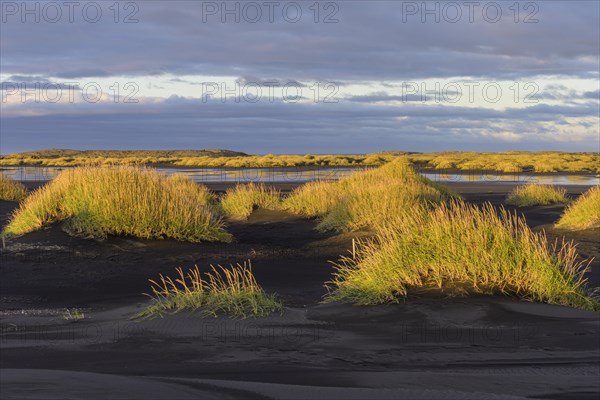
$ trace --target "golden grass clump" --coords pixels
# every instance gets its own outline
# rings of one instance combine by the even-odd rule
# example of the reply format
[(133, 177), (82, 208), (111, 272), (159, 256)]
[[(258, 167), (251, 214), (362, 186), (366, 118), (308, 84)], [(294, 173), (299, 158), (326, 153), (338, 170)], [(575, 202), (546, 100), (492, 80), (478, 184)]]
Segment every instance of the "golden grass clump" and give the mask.
[(295, 214), (308, 218), (313, 218), (323, 216), (332, 210), (336, 205), (344, 194), (340, 185), (334, 181), (319, 180), (305, 183), (294, 190), (289, 196), (285, 198), (282, 204), (283, 208)]
[(356, 230), (369, 227), (375, 229), (384, 224), (397, 213), (397, 210), (404, 208), (415, 202), (435, 203), (443, 201), (453, 195), (450, 191), (417, 174), (405, 160), (399, 159), (378, 168), (357, 172), (336, 182), (319, 182), (302, 186), (295, 190), (284, 202), (284, 207), (293, 212), (308, 217), (323, 217), (317, 228), (321, 230)]
[(224, 230), (222, 222), (214, 210), (213, 197), (205, 187), (196, 184), (180, 175), (166, 176), (151, 168), (120, 166), (112, 167), (81, 167), (63, 171), (55, 179), (31, 194), (15, 212), (2, 232), (2, 236), (18, 236), (41, 228), (52, 223), (66, 220), (66, 230), (72, 234), (102, 238), (108, 235), (129, 235), (141, 238), (172, 238), (178, 240), (195, 242), (206, 241), (231, 241), (231, 235)]
[(0, 200), (9, 201), (20, 201), (24, 199), (27, 195), (27, 191), (24, 185), (0, 174)]
[(507, 197), (505, 203), (509, 205), (521, 207), (528, 206), (532, 206), (558, 204), (564, 204), (569, 202), (569, 200), (566, 196), (566, 190), (552, 185), (547, 185), (533, 184), (533, 183), (516, 187)]
[(248, 218), (255, 208), (263, 208), (275, 210), (280, 208), (281, 198), (280, 191), (272, 187), (268, 187), (262, 183), (249, 183), (247, 184), (237, 184), (234, 188), (228, 189), (221, 201), (221, 207), (226, 216), (235, 220), (243, 220)]
[(142, 318), (161, 316), (168, 312), (176, 312), (186, 309), (193, 311), (200, 310), (200, 315), (216, 317), (223, 314), (233, 317), (242, 318), (264, 316), (283, 310), (283, 305), (275, 296), (266, 294), (257, 282), (252, 272), (250, 261), (242, 265), (238, 264), (227, 269), (220, 266), (216, 268), (211, 265), (211, 272), (206, 272), (203, 277), (197, 266), (185, 273), (181, 267), (176, 269), (178, 277), (174, 279), (160, 275), (159, 282), (150, 279), (153, 303), (135, 317)]
[(323, 230), (340, 230), (352, 231), (367, 228), (378, 230), (385, 225), (398, 214), (398, 210), (408, 207), (415, 203), (421, 203), (425, 204), (442, 202), (452, 196), (450, 191), (415, 173), (411, 166), (403, 160), (399, 160), (387, 164), (379, 168), (352, 175), (340, 182), (344, 195), (335, 206), (322, 220), (316, 228)]
[(498, 212), (488, 203), (482, 208), (459, 201), (453, 201), (448, 204), (442, 203), (429, 210), (422, 203), (403, 209), (394, 220), (379, 231), (376, 237), (359, 243), (355, 258), (343, 257), (336, 265), (337, 271), (329, 285), (328, 301), (341, 300), (361, 304), (397, 302), (399, 297), (412, 293), (435, 291), (450, 294), (504, 294), (530, 300), (594, 310), (599, 310), (598, 302), (586, 292), (584, 275), (590, 262), (579, 261), (574, 245), (570, 242), (550, 247), (544, 234), (531, 232), (524, 219), (502, 209)]
[(600, 227), (600, 186), (595, 186), (584, 193), (574, 202), (567, 208), (555, 226), (560, 229), (575, 230), (580, 230)]
[(386, 224), (397, 215), (399, 209), (409, 207), (416, 202), (437, 202), (442, 201), (443, 197), (437, 190), (431, 187), (410, 184), (388, 183), (383, 182), (376, 185), (366, 186), (355, 190), (352, 194), (345, 197), (317, 224), (317, 229), (323, 231), (331, 230), (344, 231), (356, 231), (362, 229), (369, 229), (377, 230)]

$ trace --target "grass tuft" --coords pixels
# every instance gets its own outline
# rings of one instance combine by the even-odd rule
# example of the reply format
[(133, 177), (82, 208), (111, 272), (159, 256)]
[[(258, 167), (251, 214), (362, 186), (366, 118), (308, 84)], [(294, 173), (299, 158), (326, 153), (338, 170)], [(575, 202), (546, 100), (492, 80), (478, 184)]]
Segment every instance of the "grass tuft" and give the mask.
[(354, 231), (366, 228), (370, 228), (376, 231), (380, 229), (396, 216), (399, 210), (409, 207), (415, 203), (429, 204), (442, 202), (448, 198), (446, 192), (425, 178), (415, 173), (413, 169), (406, 163), (399, 160), (379, 168), (352, 175), (339, 184), (345, 194), (336, 205), (322, 220), (317, 227), (320, 230)]
[(74, 308), (72, 309), (65, 309), (62, 315), (62, 318), (67, 321), (79, 321), (85, 319), (85, 315), (83, 311), (82, 311), (78, 309)]
[(323, 216), (332, 210), (343, 196), (343, 190), (339, 182), (322, 180), (305, 183), (294, 190), (289, 196), (285, 198), (282, 204), (283, 208), (295, 214), (308, 218), (314, 218)]
[(574, 202), (567, 208), (556, 225), (557, 228), (571, 230), (580, 230), (600, 227), (600, 186), (595, 186), (584, 193)]
[(255, 208), (263, 208), (276, 210), (280, 208), (280, 191), (272, 187), (268, 187), (261, 183), (249, 183), (247, 184), (238, 184), (233, 188), (228, 190), (221, 201), (221, 206), (223, 211), (230, 219), (239, 220), (247, 219), (251, 214)]
[(519, 207), (558, 204), (565, 204), (569, 202), (569, 200), (566, 196), (566, 189), (557, 187), (551, 185), (527, 184), (528, 185), (517, 186), (507, 197), (505, 204)]
[(446, 189), (417, 174), (405, 160), (399, 159), (378, 168), (357, 172), (336, 182), (318, 182), (304, 185), (296, 189), (284, 202), (284, 207), (293, 212), (308, 217), (322, 217), (317, 229), (324, 230), (352, 231), (367, 228), (378, 229), (397, 214), (398, 210), (405, 208), (416, 202), (438, 203), (456, 195)]
[(66, 229), (70, 234), (101, 238), (111, 235), (128, 235), (145, 239), (164, 238), (195, 242), (206, 241), (231, 241), (231, 235), (224, 230), (222, 222), (213, 208), (214, 198), (207, 189), (179, 175), (167, 176), (149, 168), (120, 166), (116, 167), (82, 167), (64, 171), (52, 181), (29, 195), (12, 216), (1, 235), (10, 237), (21, 235), (60, 221), (66, 221)]
[(204, 273), (204, 279), (197, 266), (184, 273), (183, 268), (177, 268), (177, 278), (166, 277), (161, 274), (159, 281), (150, 280), (152, 291), (153, 304), (134, 317), (138, 318), (145, 318), (161, 316), (169, 312), (176, 312), (186, 309), (194, 311), (199, 309), (201, 316), (217, 317), (222, 314), (237, 318), (242, 318), (264, 316), (283, 310), (283, 305), (275, 296), (266, 294), (257, 282), (252, 272), (250, 260), (242, 265), (238, 264), (227, 269), (220, 266), (216, 268), (211, 265), (211, 272)]
[(9, 201), (14, 201), (19, 202), (23, 200), (27, 195), (27, 191), (24, 185), (0, 174), (0, 200)]
[(502, 209), (498, 212), (489, 203), (480, 208), (457, 200), (447, 204), (443, 203), (431, 209), (422, 204), (416, 204), (399, 212), (396, 218), (379, 231), (376, 237), (359, 243), (355, 258), (344, 257), (335, 264), (337, 271), (328, 286), (330, 291), (326, 301), (347, 301), (359, 304), (373, 304), (393, 302), (410, 293), (439, 292), (450, 294), (504, 294), (524, 299), (593, 310), (600, 309), (596, 300), (586, 292), (585, 273), (589, 267), (589, 261), (580, 261), (573, 243), (550, 246), (544, 234), (531, 232), (524, 219)]

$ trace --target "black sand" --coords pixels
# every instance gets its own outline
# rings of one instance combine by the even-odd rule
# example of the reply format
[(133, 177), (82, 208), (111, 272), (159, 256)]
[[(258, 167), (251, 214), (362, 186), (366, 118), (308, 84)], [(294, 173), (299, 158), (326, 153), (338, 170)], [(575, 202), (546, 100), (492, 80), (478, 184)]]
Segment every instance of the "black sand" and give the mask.
[[(444, 298), (409, 298), (400, 304), (372, 307), (357, 307), (341, 304), (319, 304), (333, 269), (328, 261), (348, 252), (353, 235), (320, 234), (313, 230), (314, 223), (284, 213), (259, 210), (245, 223), (230, 224), (229, 229), (239, 241), (232, 244), (193, 244), (164, 240), (151, 241), (116, 237), (101, 241), (69, 237), (58, 225), (8, 242), (1, 255), (0, 279), (0, 398), (5, 399), (51, 398), (146, 399), (222, 398), (348, 399), (379, 398), (436, 399), (483, 398), (597, 399), (600, 395), (600, 314), (551, 305), (494, 297)], [(240, 262), (251, 258), (255, 275), (266, 291), (279, 293), (287, 307), (283, 314), (259, 319), (235, 320), (225, 318), (203, 319), (185, 312), (141, 323), (129, 319), (147, 303), (147, 279), (172, 273), (175, 267)], [(505, 184), (449, 183), (470, 202), (500, 204), (513, 185)], [(550, 237), (563, 237), (550, 228), (563, 210), (561, 206), (519, 208), (534, 229), (545, 229)], [(588, 230), (566, 237), (580, 242), (580, 254), (600, 260), (599, 230)], [(600, 286), (600, 263), (596, 260), (588, 277), (592, 286)], [(0, 202), (1, 224), (17, 204)], [(77, 321), (65, 319), (66, 310), (78, 309), (85, 317)], [(577, 196), (585, 187), (570, 187), (570, 195)], [(223, 190), (222, 185), (213, 185), (213, 190)]]

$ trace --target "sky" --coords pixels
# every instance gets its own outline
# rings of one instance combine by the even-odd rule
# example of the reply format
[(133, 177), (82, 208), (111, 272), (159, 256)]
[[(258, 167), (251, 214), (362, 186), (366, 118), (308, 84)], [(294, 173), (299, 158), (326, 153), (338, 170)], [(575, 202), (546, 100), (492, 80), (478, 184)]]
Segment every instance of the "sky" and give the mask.
[(0, 154), (51, 148), (90, 149), (228, 149), (255, 154), (342, 153), (367, 153), (385, 150), (428, 151), (491, 151), (524, 150), (600, 151), (600, 2), (594, 1), (270, 1), (4, 1), (0, 1)]

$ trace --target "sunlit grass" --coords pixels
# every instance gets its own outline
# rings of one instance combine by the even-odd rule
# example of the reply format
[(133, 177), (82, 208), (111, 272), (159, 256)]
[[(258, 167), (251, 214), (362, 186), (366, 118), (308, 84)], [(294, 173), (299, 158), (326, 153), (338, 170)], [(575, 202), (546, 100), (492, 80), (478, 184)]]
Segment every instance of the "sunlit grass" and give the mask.
[(321, 230), (358, 230), (364, 228), (377, 228), (395, 215), (398, 210), (417, 202), (436, 203), (444, 200), (454, 195), (450, 191), (415, 173), (411, 166), (404, 159), (398, 159), (378, 168), (357, 172), (336, 182), (317, 182), (304, 185), (293, 191), (283, 203), (288, 210), (297, 214), (308, 217), (322, 217), (317, 227)]
[(376, 237), (359, 243), (355, 258), (343, 257), (336, 265), (337, 272), (330, 283), (328, 301), (340, 300), (360, 304), (373, 304), (393, 302), (412, 293), (438, 292), (455, 295), (474, 294), (503, 294), (524, 299), (593, 310), (599, 309), (597, 301), (588, 294), (584, 274), (590, 263), (578, 259), (574, 245), (567, 243), (551, 247), (544, 234), (532, 232), (523, 219), (503, 210), (497, 212), (489, 203), (482, 208), (457, 201), (447, 204), (443, 203), (431, 209), (421, 204), (400, 210), (396, 218), (379, 231)]
[(53, 223), (65, 220), (67, 232), (77, 235), (102, 238), (108, 235), (129, 235), (141, 238), (171, 238), (184, 241), (231, 241), (231, 235), (226, 232), (220, 219), (214, 209), (214, 198), (206, 188), (195, 183), (180, 175), (165, 176), (152, 169), (118, 166), (114, 167), (83, 167), (63, 171), (58, 177), (33, 193), (20, 205), (2, 232), (3, 236), (17, 236), (36, 230)]
[(199, 311), (200, 315), (215, 317), (222, 315), (241, 318), (264, 316), (283, 310), (283, 304), (273, 295), (266, 294), (257, 282), (252, 272), (250, 261), (242, 265), (238, 264), (229, 268), (211, 266), (211, 272), (201, 273), (196, 265), (186, 273), (181, 268), (177, 268), (177, 278), (172, 278), (161, 275), (158, 281), (150, 280), (152, 292), (152, 304), (135, 317), (142, 318), (161, 316), (170, 312), (177, 312), (182, 310)]
[(0, 156), (0, 165), (81, 166), (93, 164), (116, 165), (143, 164), (168, 165), (183, 167), (215, 167), (238, 168), (269, 167), (335, 166), (382, 165), (396, 157), (390, 154), (344, 155), (335, 154), (325, 155), (272, 155), (248, 155), (243, 153), (225, 150), (158, 150), (154, 151), (134, 150), (127, 151), (119, 150), (96, 150), (82, 151), (58, 149), (44, 150)]
[(540, 173), (553, 172), (577, 172), (600, 173), (600, 155), (594, 152), (580, 153), (553, 152), (444, 152), (436, 153), (412, 154), (408, 156), (411, 162), (425, 167), (437, 169), (455, 169), (467, 171), (484, 170), (509, 173), (536, 172)]
[(507, 197), (505, 202), (506, 204), (520, 207), (557, 204), (564, 204), (569, 202), (569, 200), (566, 196), (566, 189), (557, 187), (550, 185), (528, 184), (526, 185), (516, 187)]
[(261, 183), (250, 183), (246, 184), (237, 184), (234, 188), (228, 189), (221, 201), (221, 206), (223, 211), (230, 219), (239, 220), (247, 219), (251, 214), (255, 208), (262, 208), (275, 210), (280, 208), (281, 199), (279, 190), (272, 187), (268, 187)]
[(75, 308), (71, 309), (65, 309), (62, 315), (62, 318), (67, 321), (79, 321), (85, 319), (85, 315), (84, 312), (79, 309)]
[(574, 202), (567, 208), (556, 225), (557, 228), (571, 230), (580, 230), (600, 227), (600, 186), (595, 186), (584, 193)]
[(298, 215), (308, 218), (313, 218), (325, 215), (335, 207), (344, 194), (343, 189), (338, 182), (321, 180), (305, 183), (294, 190), (289, 196), (285, 198), (282, 204), (285, 209)]
[(0, 200), (11, 201), (20, 201), (24, 199), (27, 195), (27, 191), (24, 185), (19, 182), (14, 181), (0, 174)]
[(108, 150), (78, 151), (72, 150), (51, 149), (38, 151), (0, 156), (0, 165), (82, 166), (93, 163), (109, 165), (144, 164), (167, 165), (183, 167), (215, 167), (238, 168), (269, 167), (302, 167), (306, 166), (325, 167), (348, 166), (379, 166), (400, 157), (407, 157), (413, 166), (440, 169), (457, 169), (465, 171), (482, 170), (510, 173), (535, 172), (583, 172), (600, 173), (600, 157), (597, 153), (537, 152), (489, 152), (485, 153), (471, 152), (415, 153), (391, 151), (361, 155), (344, 155), (340, 154), (318, 155), (247, 155), (243, 153), (224, 150), (176, 150), (148, 151), (138, 150), (130, 151)]

